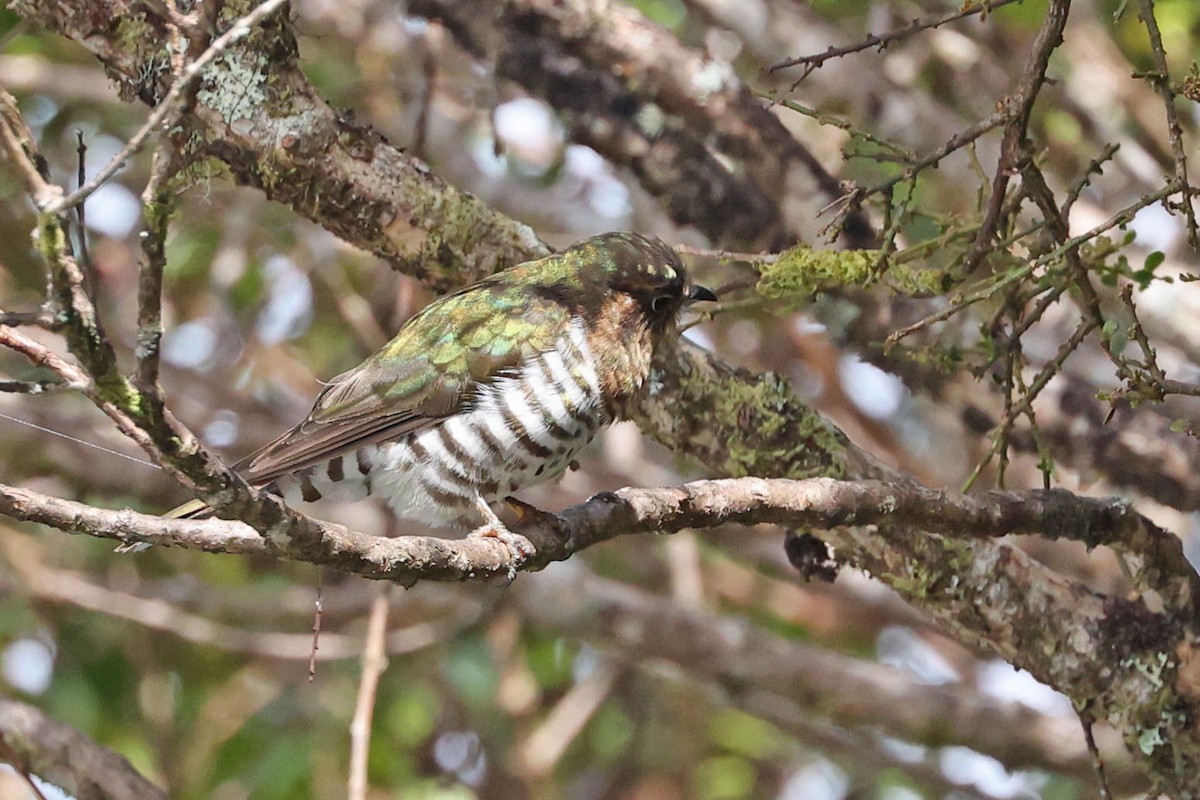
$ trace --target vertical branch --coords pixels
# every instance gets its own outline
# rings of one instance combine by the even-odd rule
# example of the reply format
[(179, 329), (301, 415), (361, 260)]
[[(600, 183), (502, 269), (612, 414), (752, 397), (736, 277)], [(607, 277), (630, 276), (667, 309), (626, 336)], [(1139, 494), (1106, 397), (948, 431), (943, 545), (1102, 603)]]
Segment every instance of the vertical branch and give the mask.
[[(42, 174), (29, 132), (12, 96), (0, 89), (0, 148), (16, 166), (37, 209), (36, 245), (48, 268), (52, 309), (71, 353), (83, 368), (63, 362), (59, 371), (66, 381), (78, 384), (95, 404), (117, 424), (118, 428), (146, 451), (156, 463), (164, 467), (194, 491), (212, 494), (232, 489), (235, 495), (244, 496), (245, 485), (216, 459), (202, 449), (193, 434), (173, 417), (157, 393), (143, 393), (121, 373), (115, 352), (98, 317), (95, 304), (85, 288), (83, 271), (70, 253), (63, 214), (87, 194), (64, 206), (62, 189), (48, 182)], [(6, 331), (5, 339), (15, 343), (15, 332)], [(44, 349), (33, 345), (24, 348), (32, 353)]]
[[(95, 291), (95, 277), (87, 240), (85, 204), (81, 202), (76, 209), (76, 214), (78, 227), (79, 249), (80, 257), (85, 273), (85, 277), (89, 282), (88, 290), (94, 295)], [(86, 180), (86, 156), (87, 148), (82, 131), (76, 131), (78, 163), (77, 176), (77, 186), (82, 186)]]
[(1152, 83), (1162, 98), (1168, 125), (1168, 133), (1174, 159), (1176, 178), (1182, 191), (1181, 209), (1186, 220), (1189, 244), (1194, 249), (1200, 249), (1200, 235), (1192, 199), (1195, 193), (1188, 180), (1187, 163), (1182, 137), (1182, 129), (1174, 102), (1174, 93), (1170, 86), (1168, 64), (1160, 31), (1155, 17), (1153, 0), (1139, 0), (1140, 8), (1139, 17), (1146, 26), (1156, 73), (1150, 76)]
[(115, 355), (98, 319), (93, 302), (85, 288), (83, 272), (69, 253), (67, 234), (62, 218), (52, 209), (62, 200), (62, 190), (45, 179), (44, 163), (36, 153), (31, 134), (11, 94), (0, 90), (0, 145), (17, 168), (38, 210), (36, 246), (47, 264), (52, 296), (64, 327), (69, 347), (74, 355), (90, 370), (95, 381), (103, 389), (121, 382)]
[(362, 660), (362, 674), (350, 731), (351, 748), (347, 795), (350, 800), (366, 800), (368, 785), (369, 749), (373, 716), (379, 679), (386, 667), (386, 655), (385, 648), (387, 621), (393, 583), (380, 583), (369, 614), (367, 635)]
[(1031, 56), (1019, 80), (1016, 91), (1006, 102), (1014, 109), (1005, 126), (1000, 158), (996, 170), (985, 216), (974, 243), (964, 262), (962, 274), (970, 274), (979, 264), (988, 251), (998, 230), (1008, 183), (1024, 153), (1027, 129), (1037, 96), (1045, 80), (1050, 56), (1061, 42), (1070, 7), (1070, 0), (1051, 0), (1046, 16), (1035, 38)]
[(146, 226), (141, 242), (143, 257), (139, 272), (135, 383), (142, 392), (158, 396), (158, 374), (162, 332), (161, 303), (163, 275), (166, 262), (165, 243), (174, 206), (174, 197), (169, 178), (173, 168), (175, 150), (169, 140), (164, 138), (160, 142), (155, 151), (151, 177), (142, 194), (143, 210)]
[(65, 322), (64, 329), (69, 349), (87, 368), (102, 391), (113, 393), (127, 400), (126, 382), (119, 372), (116, 354), (100, 320), (94, 303), (85, 286), (84, 273), (68, 250), (67, 233), (60, 216), (54, 212), (42, 210), (38, 214), (37, 247), (48, 268), (53, 297), (59, 313)]

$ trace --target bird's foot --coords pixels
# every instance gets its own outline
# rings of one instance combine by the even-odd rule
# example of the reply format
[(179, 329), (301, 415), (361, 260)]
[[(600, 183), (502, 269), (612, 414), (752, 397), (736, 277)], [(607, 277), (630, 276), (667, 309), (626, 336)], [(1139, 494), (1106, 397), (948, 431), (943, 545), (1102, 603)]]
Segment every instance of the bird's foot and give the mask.
[(509, 530), (486, 502), (480, 499), (476, 505), (486, 520), (484, 524), (470, 533), (469, 537), (494, 538), (503, 543), (509, 552), (507, 576), (509, 584), (513, 581), (519, 568), (536, 552), (530, 540)]
[(505, 545), (509, 553), (507, 568), (507, 582), (512, 583), (515, 579), (518, 570), (535, 552), (534, 547), (526, 537), (514, 533), (501, 524), (497, 526), (491, 523), (487, 523), (471, 532), (468, 537), (489, 538), (495, 538)]

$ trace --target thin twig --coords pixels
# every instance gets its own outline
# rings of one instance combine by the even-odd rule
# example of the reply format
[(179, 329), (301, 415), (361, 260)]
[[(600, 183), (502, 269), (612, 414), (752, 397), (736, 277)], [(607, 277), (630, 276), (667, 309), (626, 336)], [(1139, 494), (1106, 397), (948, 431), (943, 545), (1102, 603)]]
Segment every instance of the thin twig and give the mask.
[(237, 20), (198, 57), (187, 66), (152, 112), (146, 122), (130, 139), (125, 146), (86, 184), (64, 198), (59, 198), (42, 206), (46, 210), (59, 213), (80, 203), (111, 178), (138, 151), (153, 132), (162, 128), (172, 126), (181, 107), (180, 102), (184, 94), (205, 68), (231, 45), (246, 35), (263, 19), (283, 6), (289, 0), (265, 0), (261, 5)]
[(1120, 143), (1108, 143), (1098, 156), (1091, 161), (1083, 174), (1068, 192), (1066, 200), (1062, 205), (1062, 215), (1069, 219), (1071, 210), (1078, 198), (1090, 183), (1093, 175), (1101, 175), (1103, 171), (1103, 165), (1114, 157), (1120, 147)]
[(984, 119), (953, 135), (934, 151), (914, 161), (898, 174), (873, 186), (855, 188), (830, 205), (830, 207), (842, 206), (843, 212), (857, 207), (865, 200), (872, 196), (889, 192), (899, 183), (912, 180), (924, 170), (932, 167), (936, 168), (943, 159), (973, 142), (1008, 121), (1010, 114), (1009, 109), (1001, 109)]
[(1110, 349), (1109, 353), (1117, 367), (1119, 376), (1127, 383), (1127, 388), (1110, 394), (1110, 398), (1114, 399), (1129, 395), (1161, 401), (1168, 395), (1200, 396), (1200, 386), (1169, 379), (1157, 360), (1157, 354), (1142, 325), (1132, 296), (1133, 284), (1126, 284), (1121, 291), (1121, 300), (1130, 316), (1130, 329), (1143, 354), (1143, 362), (1139, 364)]
[(1132, 297), (1133, 288), (1132, 284), (1126, 284), (1122, 289), (1120, 297), (1131, 318), (1131, 326), (1134, 338), (1141, 348), (1144, 360), (1143, 366), (1155, 384), (1160, 385), (1167, 380), (1164, 372), (1157, 361), (1157, 353), (1150, 343), (1138, 316), (1136, 306)]
[(985, 467), (1006, 445), (1013, 426), (1020, 416), (1032, 413), (1032, 404), (1053, 377), (1059, 373), (1066, 361), (1090, 333), (1100, 325), (1099, 319), (1089, 317), (1081, 322), (1072, 334), (1060, 347), (1054, 358), (1044, 366), (1035, 379), (1025, 388), (1019, 401), (1010, 407), (994, 439), (992, 447), (971, 472), (961, 489), (965, 493), (971, 489)]
[(10, 393), (36, 395), (68, 388), (66, 384), (59, 380), (26, 381), (10, 380), (0, 380), (0, 393)]
[(322, 627), (324, 607), (323, 602), (323, 569), (318, 566), (315, 591), (313, 615), (312, 634), (310, 646), (310, 655), (307, 675), (309, 683), (314, 683), (316, 675), (316, 666)]
[(674, 249), (680, 254), (737, 263), (758, 264), (772, 264), (778, 260), (779, 253), (755, 253), (741, 252), (718, 249), (700, 248), (683, 244), (675, 244)]
[(354, 713), (350, 726), (350, 759), (347, 795), (350, 800), (365, 800), (368, 789), (368, 766), (372, 723), (379, 680), (386, 666), (385, 642), (389, 607), (393, 583), (379, 584), (369, 615), (367, 634), (362, 657), (362, 671)]
[(986, 211), (975, 241), (963, 262), (962, 274), (971, 274), (990, 249), (1000, 224), (1000, 219), (1010, 177), (1026, 153), (1025, 141), (1031, 114), (1039, 92), (1045, 81), (1050, 56), (1060, 43), (1070, 8), (1070, 0), (1051, 0), (1046, 16), (1036, 35), (1029, 60), (1018, 81), (1016, 90), (1006, 103), (1009, 109), (999, 158)]
[(63, 380), (62, 387), (87, 392), (92, 388), (92, 380), (86, 373), (48, 348), (12, 328), (0, 324), (0, 345), (8, 348), (24, 356), (35, 365), (51, 370)]
[(1100, 800), (1112, 800), (1112, 795), (1109, 789), (1102, 757), (1096, 743), (1093, 730), (1095, 720), (1090, 713), (1079, 713), (1079, 719), (1085, 738), (1086, 744), (1097, 782)]
[(754, 92), (757, 96), (781, 105), (790, 110), (808, 117), (823, 125), (835, 127), (848, 133), (852, 136), (872, 143), (895, 154), (898, 158), (912, 162), (916, 157), (912, 151), (905, 147), (878, 136), (866, 130), (859, 128), (840, 118), (825, 114), (815, 109), (790, 99), (777, 97), (776, 93), (761, 90)]
[(0, 326), (0, 345), (19, 353), (36, 365), (51, 370), (63, 380), (65, 388), (83, 392), (107, 415), (112, 419), (122, 433), (132, 440), (153, 458), (158, 458), (158, 449), (148, 433), (144, 430), (122, 409), (101, 397), (92, 378), (83, 370), (46, 347), (15, 330), (5, 326)]
[[(80, 255), (80, 262), (86, 278), (89, 282), (88, 291), (94, 294), (95, 289), (92, 263), (88, 243), (85, 209), (87, 203), (81, 202), (76, 206)], [(77, 186), (82, 186), (86, 180), (86, 157), (87, 147), (82, 131), (76, 131), (78, 164), (77, 169)]]
[(1066, 240), (1052, 250), (1040, 256), (1020, 269), (1010, 271), (998, 279), (989, 279), (986, 286), (963, 298), (951, 303), (948, 307), (893, 332), (885, 341), (885, 349), (893, 346), (902, 339), (933, 324), (949, 319), (972, 305), (990, 298), (1016, 281), (1025, 279), (1037, 269), (1061, 257), (1072, 248), (1076, 248), (1119, 225), (1127, 224), (1140, 210), (1162, 200), (1178, 191), (1175, 181), (1171, 181), (1163, 188), (1153, 193), (1143, 196), (1136, 202), (1118, 212), (1108, 219), (1084, 233)]
[(1182, 194), (1181, 208), (1187, 223), (1188, 241), (1193, 249), (1200, 249), (1200, 233), (1192, 201), (1195, 192), (1189, 183), (1182, 128), (1175, 104), (1175, 96), (1170, 84), (1170, 75), (1163, 42), (1154, 12), (1154, 0), (1139, 0), (1140, 10), (1138, 15), (1146, 27), (1150, 44), (1151, 56), (1155, 63), (1156, 75), (1147, 75), (1162, 98), (1168, 125), (1168, 133), (1174, 159), (1176, 180)]
[(821, 53), (792, 58), (777, 63), (767, 68), (768, 73), (795, 66), (806, 66), (806, 74), (820, 67), (829, 60), (875, 47), (885, 49), (888, 45), (924, 30), (933, 29), (972, 15), (989, 13), (993, 10), (1021, 0), (985, 0), (975, 5), (964, 4), (959, 10), (931, 20), (913, 19), (905, 26), (883, 34), (870, 34), (862, 41), (856, 44), (839, 47), (830, 47)]

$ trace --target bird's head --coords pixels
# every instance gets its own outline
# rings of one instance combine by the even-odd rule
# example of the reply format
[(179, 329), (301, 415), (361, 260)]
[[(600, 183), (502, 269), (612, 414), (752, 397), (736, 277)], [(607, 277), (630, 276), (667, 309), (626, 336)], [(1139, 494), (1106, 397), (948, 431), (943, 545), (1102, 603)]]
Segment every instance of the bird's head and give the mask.
[(686, 304), (696, 301), (714, 301), (718, 298), (710, 289), (690, 282), (685, 266), (675, 251), (659, 239), (632, 233), (608, 233), (585, 240), (565, 250), (560, 256), (577, 267), (583, 282), (599, 282), (604, 294), (611, 298), (625, 296), (642, 313), (654, 328), (662, 328), (675, 320), (679, 312)]

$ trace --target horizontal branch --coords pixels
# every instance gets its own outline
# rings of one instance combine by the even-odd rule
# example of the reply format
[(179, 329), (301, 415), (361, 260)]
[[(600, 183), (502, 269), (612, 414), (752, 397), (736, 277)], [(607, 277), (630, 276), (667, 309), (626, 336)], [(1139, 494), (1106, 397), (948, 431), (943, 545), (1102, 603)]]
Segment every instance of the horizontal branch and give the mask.
[(515, 529), (529, 540), (533, 554), (523, 563), (513, 563), (510, 549), (490, 537), (447, 539), (430, 536), (379, 537), (356, 532), (339, 525), (311, 520), (318, 537), (303, 554), (279, 552), (242, 521), (167, 519), (127, 510), (107, 510), (0, 484), (0, 513), (68, 531), (121, 541), (171, 545), (214, 552), (274, 554), (337, 567), (375, 579), (392, 580), (409, 586), (420, 580), (470, 580), (506, 574), (515, 569), (536, 569), (621, 535), (715, 528), (727, 524), (766, 524), (822, 530), (884, 524), (957, 537), (986, 538), (1024, 533), (1083, 541), (1089, 548), (1104, 544), (1142, 556), (1167, 578), (1195, 578), (1178, 539), (1131, 509), (1123, 500), (1079, 497), (1063, 490), (1033, 491), (992, 491), (966, 497), (910, 484), (816, 478), (805, 480), (739, 478), (699, 481), (668, 488), (628, 488), (598, 495), (557, 515), (547, 514)]

